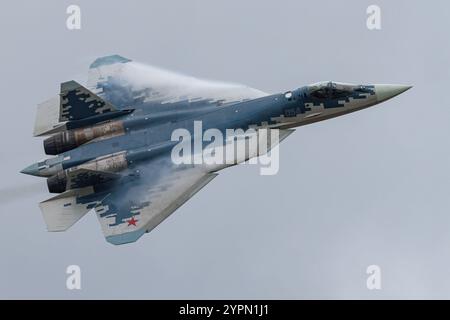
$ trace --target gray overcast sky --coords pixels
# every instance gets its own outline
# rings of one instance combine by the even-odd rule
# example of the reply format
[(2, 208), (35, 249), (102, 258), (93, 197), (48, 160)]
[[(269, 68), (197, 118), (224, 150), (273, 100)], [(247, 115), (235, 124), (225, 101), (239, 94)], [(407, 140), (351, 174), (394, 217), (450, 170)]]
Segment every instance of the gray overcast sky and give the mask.
[[(245, 1), (154, 1), (4, 1), (0, 13), (2, 107), (0, 121), (0, 194), (0, 298), (402, 298), (450, 298), (450, 179), (449, 164), (450, 110), (447, 97), (450, 74), (450, 1), (263, 1), (259, 0)], [(71, 79), (85, 81), (89, 63), (99, 56), (114, 53), (145, 63), (200, 77), (244, 83), (268, 92), (278, 92), (321, 80), (331, 80), (358, 83), (402, 83), (415, 85), (412, 90), (382, 105), (336, 119), (300, 128), (282, 144), (280, 171), (277, 176), (260, 176), (257, 167), (241, 166), (227, 170), (153, 231), (132, 245), (116, 247), (105, 242), (95, 215), (88, 215), (66, 233), (47, 233), (37, 204), (48, 197), (45, 181), (17, 173), (23, 167), (44, 157), (41, 138), (32, 138), (36, 104), (58, 93), (59, 83)], [(82, 8), (82, 30), (70, 31), (65, 28), (66, 7), (73, 2)], [(65, 267), (76, 263), (82, 268), (82, 291), (67, 291)], [(382, 31), (369, 31), (366, 27), (366, 8), (374, 2), (382, 8)], [(382, 291), (369, 291), (366, 287), (366, 267), (373, 264), (380, 265), (382, 274)]]

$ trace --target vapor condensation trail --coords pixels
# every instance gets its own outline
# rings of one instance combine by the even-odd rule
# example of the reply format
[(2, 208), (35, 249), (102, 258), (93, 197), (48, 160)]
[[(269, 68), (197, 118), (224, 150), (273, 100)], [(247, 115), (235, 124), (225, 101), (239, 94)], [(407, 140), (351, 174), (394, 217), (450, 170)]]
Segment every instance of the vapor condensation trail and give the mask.
[(43, 186), (42, 182), (36, 182), (32, 184), (14, 186), (10, 186), (5, 188), (0, 188), (0, 205), (6, 204), (25, 197), (39, 192), (43, 190), (44, 186)]

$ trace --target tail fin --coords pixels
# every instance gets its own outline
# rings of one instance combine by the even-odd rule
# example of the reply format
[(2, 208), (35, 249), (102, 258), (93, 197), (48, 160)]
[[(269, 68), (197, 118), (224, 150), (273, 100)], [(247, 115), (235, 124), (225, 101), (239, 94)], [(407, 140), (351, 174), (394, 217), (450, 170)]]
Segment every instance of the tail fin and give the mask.
[(59, 122), (81, 120), (104, 113), (118, 111), (115, 107), (73, 80), (61, 84), (60, 104)]
[(44, 201), (39, 204), (42, 213), (47, 226), (48, 231), (54, 232), (67, 230), (93, 208), (96, 202), (90, 203), (80, 203), (78, 198), (94, 193), (92, 186), (87, 188), (70, 190), (59, 195)]
[(34, 136), (49, 135), (61, 131), (90, 125), (117, 117), (125, 115), (133, 111), (132, 109), (120, 110), (78, 83), (72, 80), (61, 84), (61, 91), (59, 95), (40, 104), (38, 107), (34, 131)]

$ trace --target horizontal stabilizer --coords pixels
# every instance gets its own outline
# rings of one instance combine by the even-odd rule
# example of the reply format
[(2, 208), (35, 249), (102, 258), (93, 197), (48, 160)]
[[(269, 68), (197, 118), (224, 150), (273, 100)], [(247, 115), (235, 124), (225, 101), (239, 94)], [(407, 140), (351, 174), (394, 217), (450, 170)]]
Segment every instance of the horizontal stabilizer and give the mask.
[(60, 102), (59, 96), (56, 96), (38, 105), (34, 129), (33, 134), (35, 136), (47, 135), (55, 133), (61, 130), (65, 130), (65, 124), (59, 122)]
[(48, 231), (53, 232), (64, 231), (68, 229), (89, 211), (92, 209), (95, 204), (85, 203), (79, 203), (78, 200), (81, 197), (86, 196), (94, 192), (92, 187), (86, 187), (88, 188), (70, 190), (40, 203), (39, 206), (43, 214), (44, 219), (46, 223)]

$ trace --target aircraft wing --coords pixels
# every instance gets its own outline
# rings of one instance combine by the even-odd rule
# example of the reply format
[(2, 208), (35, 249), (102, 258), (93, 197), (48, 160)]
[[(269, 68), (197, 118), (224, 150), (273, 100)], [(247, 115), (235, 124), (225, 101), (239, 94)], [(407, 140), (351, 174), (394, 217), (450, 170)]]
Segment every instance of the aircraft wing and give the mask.
[(257, 98), (268, 95), (264, 92), (241, 84), (221, 82), (201, 79), (173, 72), (136, 62), (118, 55), (97, 58), (90, 66), (87, 84), (88, 88), (113, 104), (122, 108), (132, 105), (138, 105), (142, 102), (171, 103), (182, 101), (194, 101), (203, 100), (213, 102), (219, 101), (225, 103), (237, 102)]
[[(111, 243), (116, 245), (134, 242), (140, 238), (144, 233), (151, 231), (179, 207), (218, 175), (217, 171), (257, 156), (259, 148), (250, 148), (246, 153), (236, 157), (232, 164), (192, 165), (174, 164), (171, 158), (171, 153), (164, 153), (160, 155), (138, 163), (131, 169), (114, 173), (87, 169), (67, 169), (64, 189), (70, 189), (47, 200), (41, 202), (40, 207), (49, 232), (66, 231), (87, 213), (93, 209), (96, 213), (106, 240)], [(272, 136), (268, 139), (266, 151), (270, 150), (295, 130), (280, 130), (279, 139), (272, 140)], [(88, 184), (94, 186), (82, 187)]]
[(149, 232), (214, 178), (218, 175), (204, 171), (200, 167), (188, 166), (174, 166), (169, 157), (165, 156), (141, 165), (129, 175), (114, 185), (110, 190), (96, 196), (103, 199), (96, 204), (95, 210), (107, 241), (116, 245), (134, 242), (142, 236), (145, 232)]

